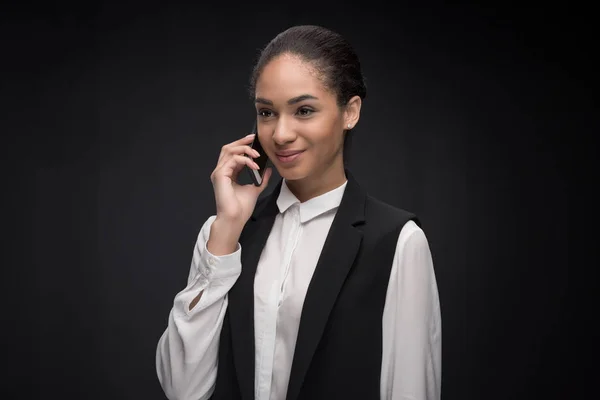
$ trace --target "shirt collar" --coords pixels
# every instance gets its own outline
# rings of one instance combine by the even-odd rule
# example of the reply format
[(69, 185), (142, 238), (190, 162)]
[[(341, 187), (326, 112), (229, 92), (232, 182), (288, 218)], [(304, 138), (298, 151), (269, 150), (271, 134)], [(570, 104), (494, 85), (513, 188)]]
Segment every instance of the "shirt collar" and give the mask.
[(339, 206), (348, 182), (347, 179), (343, 184), (336, 188), (319, 196), (313, 198), (303, 203), (300, 202), (295, 195), (291, 192), (284, 178), (277, 201), (277, 205), (281, 213), (283, 213), (289, 208), (295, 204), (298, 204), (300, 215), (300, 220), (302, 224), (318, 216)]

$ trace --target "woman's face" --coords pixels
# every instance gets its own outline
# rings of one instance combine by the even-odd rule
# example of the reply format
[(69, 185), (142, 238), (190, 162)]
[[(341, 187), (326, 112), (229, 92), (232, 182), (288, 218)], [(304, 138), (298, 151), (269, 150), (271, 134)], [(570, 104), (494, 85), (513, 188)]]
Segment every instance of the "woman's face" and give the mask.
[(303, 61), (295, 56), (284, 54), (270, 61), (264, 68), (256, 83), (256, 91), (255, 104), (258, 116), (257, 121), (258, 135), (262, 146), (281, 176), (290, 181), (308, 178), (323, 178), (322, 174), (341, 166), (343, 172), (343, 153), (344, 129), (349, 123), (353, 126), (358, 118), (338, 107), (335, 94), (326, 88), (310, 64)]

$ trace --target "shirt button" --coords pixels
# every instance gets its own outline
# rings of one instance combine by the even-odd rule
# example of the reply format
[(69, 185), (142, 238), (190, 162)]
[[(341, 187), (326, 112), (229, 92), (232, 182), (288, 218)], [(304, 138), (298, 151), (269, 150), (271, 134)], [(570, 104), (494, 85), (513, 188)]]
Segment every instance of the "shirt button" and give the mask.
[(214, 258), (209, 258), (208, 260), (208, 264), (212, 266), (216, 265), (215, 264), (215, 262)]

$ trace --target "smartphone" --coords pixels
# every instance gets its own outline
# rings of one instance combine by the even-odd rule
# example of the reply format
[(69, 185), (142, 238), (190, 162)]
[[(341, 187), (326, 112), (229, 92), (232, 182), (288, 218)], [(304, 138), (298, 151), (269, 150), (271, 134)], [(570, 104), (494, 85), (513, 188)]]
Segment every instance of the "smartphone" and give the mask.
[(262, 184), (263, 178), (269, 159), (261, 145), (258, 137), (257, 124), (255, 120), (252, 131), (255, 135), (254, 139), (251, 145), (251, 148), (257, 151), (260, 155), (258, 158), (253, 158), (253, 161), (259, 166), (259, 170), (255, 170), (245, 166), (246, 170), (249, 171), (250, 176), (255, 186), (259, 186)]

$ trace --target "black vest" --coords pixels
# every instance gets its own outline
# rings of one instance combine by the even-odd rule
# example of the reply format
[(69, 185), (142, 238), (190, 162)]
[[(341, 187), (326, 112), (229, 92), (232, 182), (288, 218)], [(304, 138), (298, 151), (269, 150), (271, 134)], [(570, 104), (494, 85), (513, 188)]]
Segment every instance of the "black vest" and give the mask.
[[(379, 399), (382, 349), (382, 318), (390, 272), (400, 230), (410, 220), (420, 223), (415, 215), (377, 200), (367, 194), (346, 169), (348, 184), (326, 240), (305, 298), (286, 400)], [(229, 301), (220, 338), (217, 380), (212, 400), (253, 400), (255, 376), (254, 313), (253, 285), (257, 264), (278, 212), (276, 203), (282, 180), (270, 194), (258, 200), (255, 210), (240, 236), (242, 273), (228, 294)]]

